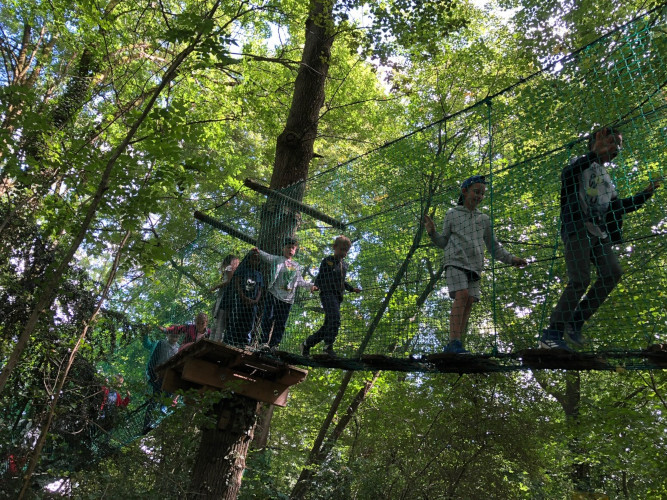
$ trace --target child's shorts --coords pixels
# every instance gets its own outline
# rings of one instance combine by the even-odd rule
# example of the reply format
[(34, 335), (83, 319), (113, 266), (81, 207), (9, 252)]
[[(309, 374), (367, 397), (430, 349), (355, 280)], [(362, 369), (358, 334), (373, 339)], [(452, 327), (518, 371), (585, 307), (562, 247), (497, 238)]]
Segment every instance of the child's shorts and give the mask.
[(452, 266), (447, 266), (446, 271), (446, 283), (451, 298), (454, 299), (457, 291), (467, 289), (470, 297), (473, 297), (474, 302), (479, 302), (481, 295), (481, 281), (476, 273)]

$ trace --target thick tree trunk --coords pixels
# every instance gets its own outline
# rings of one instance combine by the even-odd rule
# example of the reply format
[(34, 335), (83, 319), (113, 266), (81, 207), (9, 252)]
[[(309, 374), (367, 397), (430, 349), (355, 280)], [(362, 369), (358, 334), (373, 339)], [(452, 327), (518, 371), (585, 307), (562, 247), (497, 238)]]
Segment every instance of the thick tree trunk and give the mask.
[(313, 145), (317, 135), (319, 117), (325, 96), (325, 85), (330, 63), (331, 49), (334, 40), (332, 12), (333, 0), (311, 0), (309, 17), (306, 23), (306, 38), (300, 67), (296, 80), (292, 102), (285, 129), (278, 138), (276, 154), (270, 187), (275, 190), (305, 179), (308, 175), (309, 165), (313, 155)]
[[(306, 25), (306, 35), (300, 68), (295, 83), (292, 101), (285, 128), (278, 138), (270, 188), (278, 190), (302, 181), (307, 178), (314, 150), (314, 142), (317, 136), (320, 112), (325, 98), (325, 85), (330, 64), (331, 50), (334, 41), (333, 20), (332, 14), (333, 0), (311, 0), (309, 15)], [(268, 199), (262, 211), (259, 245), (268, 252), (279, 254), (285, 237), (294, 235), (301, 221), (301, 214), (293, 208), (285, 206), (272, 199)], [(305, 185), (301, 184), (289, 195), (298, 201), (302, 201)]]
[[(270, 188), (278, 190), (306, 179), (314, 151), (314, 143), (317, 136), (320, 112), (325, 100), (325, 86), (330, 63), (331, 49), (334, 41), (333, 18), (333, 0), (311, 0), (309, 14), (306, 24), (306, 35), (300, 68), (296, 79), (292, 101), (285, 128), (278, 138)], [(286, 206), (269, 197), (261, 212), (261, 228), (257, 245), (269, 253), (280, 254), (285, 238), (294, 235), (301, 222), (301, 214), (292, 207)], [(261, 442), (256, 445), (261, 448), (265, 446), (270, 426), (272, 411), (263, 413)], [(302, 200), (305, 188), (303, 183), (288, 195), (298, 201)]]
[[(581, 377), (579, 371), (568, 371), (565, 375), (565, 386), (564, 391), (559, 391), (549, 384), (547, 379), (541, 374), (533, 372), (536, 380), (544, 390), (558, 401), (562, 408), (566, 418), (567, 425), (576, 433), (579, 427), (579, 418), (581, 398)], [(589, 464), (585, 462), (572, 464), (570, 475), (571, 479), (576, 489), (586, 490), (590, 487), (591, 477), (591, 469)], [(579, 440), (576, 436), (567, 444), (574, 455), (583, 455), (588, 451), (582, 448)]]
[(259, 404), (257, 401), (238, 395), (231, 398), (222, 399), (214, 408), (218, 423), (215, 429), (203, 429), (201, 442), (191, 480), (190, 491), (190, 498), (203, 499), (222, 499), (229, 500), (236, 499), (240, 489), (248, 448), (253, 436)]

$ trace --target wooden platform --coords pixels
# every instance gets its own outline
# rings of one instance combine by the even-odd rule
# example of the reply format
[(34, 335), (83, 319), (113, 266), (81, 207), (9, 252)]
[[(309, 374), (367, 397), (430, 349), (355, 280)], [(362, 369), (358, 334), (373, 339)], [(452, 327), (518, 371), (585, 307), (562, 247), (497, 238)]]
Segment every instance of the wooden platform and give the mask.
[(228, 390), (255, 400), (285, 407), (290, 386), (297, 384), (307, 378), (307, 370), (287, 364), (278, 359), (272, 359), (257, 353), (237, 348), (213, 341), (203, 339), (189, 346), (157, 368), (158, 373), (164, 373), (162, 389), (171, 392), (190, 389), (209, 390)]

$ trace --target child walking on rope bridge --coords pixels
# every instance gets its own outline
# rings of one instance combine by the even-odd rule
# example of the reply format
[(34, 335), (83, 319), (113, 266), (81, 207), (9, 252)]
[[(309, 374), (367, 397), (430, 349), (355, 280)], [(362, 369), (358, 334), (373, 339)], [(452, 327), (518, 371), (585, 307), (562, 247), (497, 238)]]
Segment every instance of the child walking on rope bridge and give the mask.
[(333, 255), (327, 257), (322, 260), (319, 271), (314, 283), (320, 289), (320, 298), (325, 315), (324, 324), (316, 333), (307, 338), (301, 347), (301, 351), (304, 356), (309, 356), (311, 348), (321, 341), (325, 343), (325, 353), (334, 357), (333, 344), (337, 336), (340, 326), (340, 311), (344, 290), (357, 293), (361, 292), (360, 288), (354, 287), (346, 281), (348, 265), (344, 260), (351, 246), (350, 238), (341, 235), (336, 238), (333, 247)]
[(485, 176), (475, 175), (463, 181), (457, 206), (448, 210), (445, 216), (442, 233), (436, 233), (434, 222), (428, 215), (424, 216), (425, 228), (433, 243), (444, 249), (444, 261), (446, 272), (446, 282), (450, 295), (454, 300), (451, 311), (449, 341), (444, 352), (460, 354), (470, 352), (463, 348), (461, 338), (466, 329), (473, 303), (480, 301), (480, 279), (484, 264), (484, 245), (496, 259), (513, 266), (522, 267), (528, 264), (525, 259), (511, 255), (495, 240), (488, 215), (481, 213), (477, 208), (484, 196), (486, 189)]
[(227, 343), (238, 347), (242, 347), (250, 344), (257, 314), (258, 304), (262, 296), (263, 276), (259, 270), (260, 260), (259, 255), (253, 251), (248, 256), (235, 272), (232, 285), (231, 315)]
[(236, 255), (230, 254), (224, 258), (221, 266), (222, 274), (222, 281), (210, 289), (211, 292), (218, 290), (217, 298), (213, 309), (214, 327), (211, 336), (211, 340), (222, 341), (227, 325), (227, 321), (231, 304), (232, 288), (230, 284), (233, 276), (240, 263), (239, 259)]
[(269, 292), (266, 298), (262, 321), (261, 348), (275, 350), (280, 343), (284, 334), (285, 328), (291, 307), (294, 302), (297, 287), (309, 288), (311, 292), (319, 290), (316, 286), (303, 280), (301, 266), (292, 259), (298, 248), (298, 240), (290, 237), (285, 239), (281, 257), (269, 254), (256, 248), (253, 249), (263, 261), (269, 263), (272, 269), (272, 276), (267, 288)]
[[(542, 333), (538, 346), (548, 349), (555, 348), (570, 350), (564, 339), (580, 348), (589, 342), (581, 333), (583, 325), (597, 310), (622, 277), (622, 269), (612, 246), (622, 241), (620, 231), (623, 215), (638, 209), (649, 199), (660, 184), (660, 180), (654, 180), (641, 192), (631, 197), (620, 199), (605, 165), (616, 157), (622, 146), (622, 134), (608, 126), (591, 135), (588, 144), (589, 152), (571, 162), (561, 173), (561, 193), (560, 198), (561, 220), (561, 237), (564, 243), (564, 253), (568, 279), (568, 283), (551, 315), (549, 325)], [(589, 290), (591, 262), (596, 266), (598, 278)]]

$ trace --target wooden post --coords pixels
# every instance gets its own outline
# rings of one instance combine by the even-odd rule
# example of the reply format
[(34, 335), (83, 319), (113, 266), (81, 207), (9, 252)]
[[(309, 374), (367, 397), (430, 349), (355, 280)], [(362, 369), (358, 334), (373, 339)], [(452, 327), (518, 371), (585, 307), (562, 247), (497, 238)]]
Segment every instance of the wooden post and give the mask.
[(327, 215), (320, 211), (297, 200), (260, 184), (248, 178), (244, 180), (244, 185), (268, 197), (278, 201), (282, 204), (298, 210), (298, 211), (328, 224), (337, 229), (344, 230), (346, 226), (345, 224)]
[(208, 224), (234, 237), (252, 245), (257, 246), (256, 240), (253, 238), (235, 229), (230, 226), (211, 217), (198, 211), (194, 211), (194, 217), (199, 220)]
[(253, 438), (259, 402), (243, 396), (236, 395), (231, 398), (223, 398), (214, 408), (218, 423), (216, 428), (202, 430), (202, 437), (190, 483), (189, 496), (199, 499), (233, 500), (237, 498), (241, 485), (242, 477), (249, 445)]

